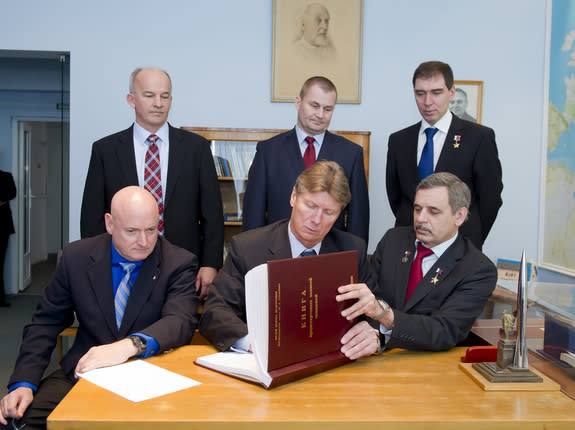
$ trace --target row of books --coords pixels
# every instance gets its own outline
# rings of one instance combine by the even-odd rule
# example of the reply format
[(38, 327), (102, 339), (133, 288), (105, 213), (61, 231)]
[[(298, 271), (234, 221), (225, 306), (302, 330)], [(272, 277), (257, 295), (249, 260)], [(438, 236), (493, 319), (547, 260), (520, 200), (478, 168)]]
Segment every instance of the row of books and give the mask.
[(251, 163), (255, 155), (257, 142), (235, 141), (212, 141), (211, 144), (212, 153), (216, 170), (218, 176), (223, 177), (232, 177), (236, 179), (242, 179), (247, 178)]

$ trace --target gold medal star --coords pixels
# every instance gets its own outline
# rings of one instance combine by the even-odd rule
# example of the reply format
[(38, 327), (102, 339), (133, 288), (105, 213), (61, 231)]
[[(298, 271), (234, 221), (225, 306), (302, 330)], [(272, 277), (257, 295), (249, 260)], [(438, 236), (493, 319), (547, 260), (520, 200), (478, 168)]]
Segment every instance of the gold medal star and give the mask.
[(435, 285), (438, 281), (438, 276), (436, 275), (431, 279), (431, 283)]
[(460, 145), (459, 142), (457, 142), (453, 144), (453, 147), (456, 149), (458, 149)]

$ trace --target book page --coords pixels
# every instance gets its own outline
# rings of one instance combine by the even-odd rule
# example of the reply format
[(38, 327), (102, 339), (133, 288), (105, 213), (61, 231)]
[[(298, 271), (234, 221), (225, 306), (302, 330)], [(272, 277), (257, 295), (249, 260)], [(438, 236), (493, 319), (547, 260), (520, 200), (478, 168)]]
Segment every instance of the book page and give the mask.
[(199, 357), (195, 362), (199, 365), (243, 379), (250, 380), (256, 382), (262, 382), (266, 375), (262, 374), (259, 367), (254, 354), (229, 351)]
[(246, 312), (248, 332), (252, 343), (252, 350), (261, 369), (269, 378), (269, 382), (261, 381), (268, 385), (271, 381), (271, 377), (268, 372), (268, 335), (269, 331), (268, 300), (268, 273), (267, 262), (251, 269), (245, 276)]

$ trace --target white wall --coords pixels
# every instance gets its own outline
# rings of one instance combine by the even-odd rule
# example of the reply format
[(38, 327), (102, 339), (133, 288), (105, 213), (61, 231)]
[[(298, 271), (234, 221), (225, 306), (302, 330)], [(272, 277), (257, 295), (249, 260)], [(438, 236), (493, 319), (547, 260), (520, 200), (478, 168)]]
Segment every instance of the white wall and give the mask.
[[(133, 121), (133, 113), (124, 101), (129, 73), (137, 66), (155, 65), (169, 70), (174, 86), (174, 100), (170, 122), (174, 125), (286, 128), (294, 125), (295, 111), (291, 104), (270, 102), (272, 31), (272, 0), (165, 1), (161, 3), (148, 0), (122, 2), (106, 0), (94, 3), (71, 1), (46, 2), (5, 2), (2, 7), (4, 22), (0, 49), (69, 51), (71, 55), (71, 139), (70, 240), (79, 238), (79, 213), (84, 180), (93, 140), (126, 127)], [(392, 132), (419, 120), (411, 89), (411, 74), (420, 62), (438, 58), (451, 64), (457, 79), (484, 80), (483, 123), (495, 129), (504, 173), (503, 207), (484, 248), (489, 257), (518, 257), (524, 246), (530, 259), (536, 257), (538, 222), (544, 66), (545, 2), (538, 0), (484, 0), (480, 2), (462, 2), (454, 0), (413, 1), (364, 0), (363, 66), (362, 105), (338, 105), (330, 128), (372, 131), (370, 179), (371, 208), (372, 212), (370, 250), (393, 223), (385, 192), (385, 166), (387, 137)]]

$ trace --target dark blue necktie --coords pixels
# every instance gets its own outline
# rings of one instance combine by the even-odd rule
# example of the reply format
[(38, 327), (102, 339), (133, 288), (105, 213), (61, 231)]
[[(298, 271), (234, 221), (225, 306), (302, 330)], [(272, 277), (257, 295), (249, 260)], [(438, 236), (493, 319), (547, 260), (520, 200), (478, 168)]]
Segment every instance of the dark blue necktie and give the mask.
[(437, 128), (430, 128), (432, 127), (425, 129), (426, 137), (427, 137), (425, 145), (423, 149), (418, 167), (421, 181), (422, 180), (434, 172), (434, 147), (433, 138), (438, 130)]
[(308, 250), (306, 249), (300, 253), (300, 257), (312, 256), (316, 255), (316, 251), (313, 249)]

